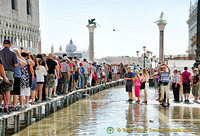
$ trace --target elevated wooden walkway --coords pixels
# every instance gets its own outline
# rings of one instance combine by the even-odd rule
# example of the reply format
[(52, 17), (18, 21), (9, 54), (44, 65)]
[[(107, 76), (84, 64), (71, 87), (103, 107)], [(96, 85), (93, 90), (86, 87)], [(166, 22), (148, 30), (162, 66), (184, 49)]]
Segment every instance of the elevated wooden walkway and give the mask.
[[(114, 81), (92, 87), (86, 89), (82, 89), (74, 91), (65, 95), (60, 95), (52, 100), (43, 102), (36, 105), (32, 105), (32, 106), (23, 110), (21, 110), (14, 112), (9, 113), (11, 114), (4, 113), (0, 113), (0, 129), (1, 131), (0, 136), (4, 136), (13, 133), (13, 134), (18, 132), (28, 126), (32, 124), (32, 118), (36, 119), (36, 121), (38, 121), (49, 116), (51, 114), (55, 112), (60, 109), (62, 109), (75, 102), (85, 97), (87, 96), (85, 95), (92, 95), (105, 89), (107, 89), (116, 86), (122, 85), (124, 84), (124, 80), (117, 80), (119, 81)], [(43, 112), (42, 110), (43, 108)], [(44, 110), (45, 108), (45, 112)]]

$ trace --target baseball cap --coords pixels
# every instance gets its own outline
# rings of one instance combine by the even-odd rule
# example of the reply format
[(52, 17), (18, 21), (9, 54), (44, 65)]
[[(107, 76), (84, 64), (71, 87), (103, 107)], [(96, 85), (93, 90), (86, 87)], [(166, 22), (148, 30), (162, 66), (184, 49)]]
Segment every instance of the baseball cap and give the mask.
[(11, 44), (10, 40), (6, 39), (3, 41), (3, 44)]
[(69, 60), (67, 56), (65, 56), (64, 55), (63, 60)]

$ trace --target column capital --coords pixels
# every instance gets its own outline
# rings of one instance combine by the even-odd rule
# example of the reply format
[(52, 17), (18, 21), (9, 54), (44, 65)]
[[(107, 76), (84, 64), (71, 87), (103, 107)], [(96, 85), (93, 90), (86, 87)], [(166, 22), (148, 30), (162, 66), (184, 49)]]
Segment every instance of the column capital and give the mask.
[(89, 32), (94, 32), (94, 29), (97, 27), (94, 25), (87, 25), (87, 26), (89, 30)]
[(167, 24), (168, 23), (162, 22), (157, 23), (158, 26), (160, 31), (164, 31), (164, 29)]

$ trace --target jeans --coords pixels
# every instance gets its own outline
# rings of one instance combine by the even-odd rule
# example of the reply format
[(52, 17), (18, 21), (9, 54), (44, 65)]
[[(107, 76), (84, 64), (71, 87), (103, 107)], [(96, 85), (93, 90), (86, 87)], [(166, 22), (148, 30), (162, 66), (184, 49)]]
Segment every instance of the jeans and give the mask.
[(79, 88), (83, 89), (84, 87), (84, 77), (80, 77), (79, 80)]
[(61, 91), (66, 92), (66, 89), (68, 85), (68, 74), (69, 73), (65, 72), (60, 73), (62, 74), (62, 80), (63, 90)]
[(72, 73), (70, 76), (70, 78), (68, 86), (68, 91), (71, 92), (72, 83), (73, 77)]

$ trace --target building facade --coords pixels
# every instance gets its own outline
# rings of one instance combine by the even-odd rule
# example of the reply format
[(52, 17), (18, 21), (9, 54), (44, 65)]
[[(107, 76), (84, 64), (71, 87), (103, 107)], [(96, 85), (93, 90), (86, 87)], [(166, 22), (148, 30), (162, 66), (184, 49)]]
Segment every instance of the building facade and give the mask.
[[(0, 0), (0, 45), (2, 45), (4, 39), (10, 39), (12, 43), (12, 48), (18, 48), (23, 47), (25, 51), (30, 51), (33, 53), (38, 53), (38, 49), (39, 50), (41, 53), (40, 29), (39, 31), (39, 0)], [(40, 47), (38, 48), (38, 44)]]
[(197, 6), (198, 8), (197, 4), (198, 6), (197, 2), (193, 3), (190, 3), (189, 16), (189, 18), (187, 22), (188, 26), (189, 35), (188, 36), (189, 40), (188, 38), (188, 50), (185, 52), (187, 52), (189, 56), (194, 56), (195, 54), (196, 47), (197, 43)]

